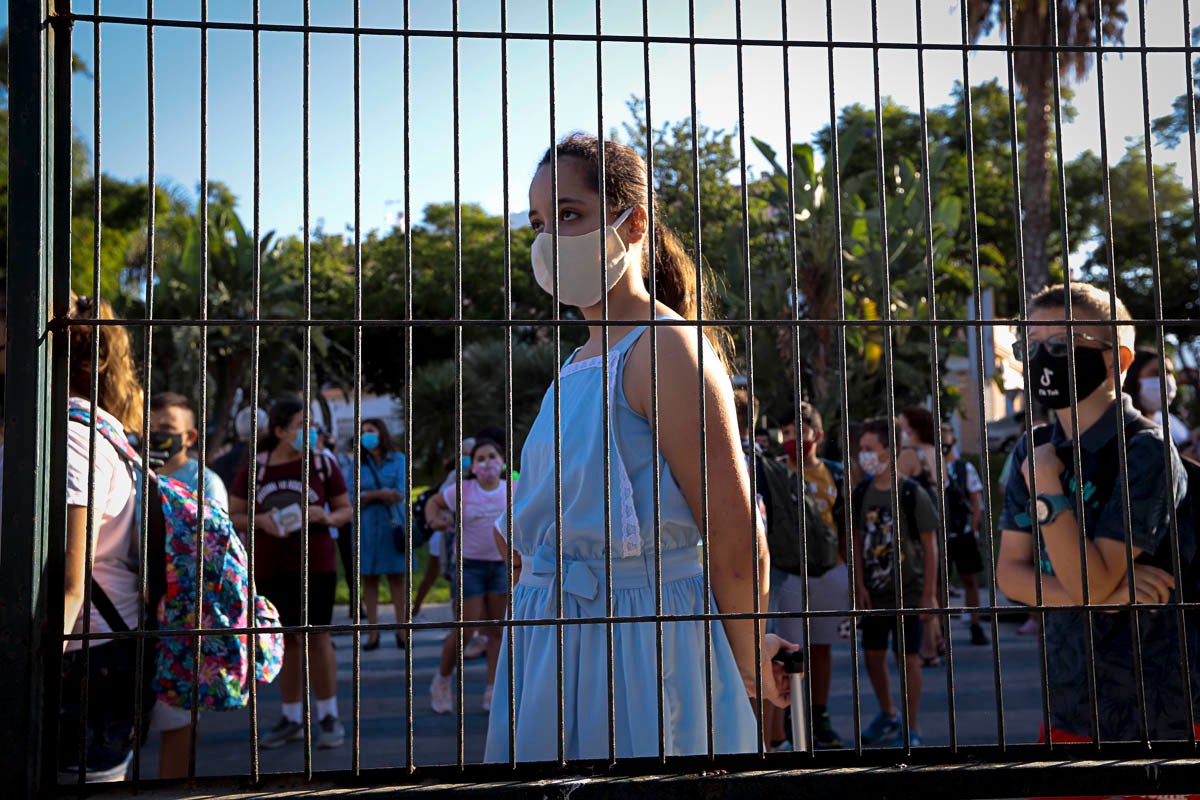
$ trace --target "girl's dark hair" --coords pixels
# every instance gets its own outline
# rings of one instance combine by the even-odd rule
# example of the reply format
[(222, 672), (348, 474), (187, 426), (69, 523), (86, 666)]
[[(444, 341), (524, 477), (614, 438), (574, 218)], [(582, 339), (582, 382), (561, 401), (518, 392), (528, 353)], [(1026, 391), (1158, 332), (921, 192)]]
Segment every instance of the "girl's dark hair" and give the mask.
[[(370, 424), (378, 430), (379, 441), (379, 445), (385, 457), (393, 451), (393, 443), (388, 428), (383, 420), (378, 418), (370, 418), (362, 420), (362, 425)], [(369, 457), (369, 452), (366, 448), (361, 446), (361, 429), (360, 432), (360, 446), (361, 458), (364, 460)]]
[[(608, 213), (619, 213), (636, 205), (653, 206), (655, 252), (653, 261), (656, 299), (669, 307), (685, 319), (694, 320), (701, 313), (706, 320), (716, 319), (715, 278), (703, 275), (703, 295), (697, 298), (697, 278), (702, 272), (673, 231), (664, 224), (656, 201), (648, 196), (647, 168), (644, 160), (634, 149), (614, 141), (604, 141), (605, 200)], [(574, 132), (545, 152), (538, 169), (550, 164), (556, 152), (558, 159), (573, 158), (584, 164), (586, 180), (593, 186), (599, 186), (600, 140), (595, 136)], [(731, 346), (728, 332), (721, 328), (705, 326), (705, 335), (728, 369)], [(643, 277), (649, 286), (648, 262), (643, 269)]]
[(272, 450), (279, 444), (280, 440), (275, 432), (276, 428), (286, 428), (290, 425), (292, 418), (303, 410), (304, 404), (298, 400), (289, 398), (276, 401), (270, 408), (268, 415), (268, 431), (258, 448), (259, 452), (268, 452)]
[(935, 442), (934, 420), (931, 412), (923, 406), (917, 405), (903, 407), (900, 413), (907, 421), (909, 426), (922, 444), (931, 445)]
[(471, 456), (472, 462), (478, 451), (484, 447), (490, 446), (497, 450), (502, 458), (506, 458), (504, 447), (500, 442), (490, 438), (479, 438), (472, 449)]
[[(1135, 409), (1144, 414), (1148, 412), (1141, 405), (1139, 388), (1140, 374), (1146, 365), (1152, 362), (1157, 363), (1158, 354), (1156, 349), (1149, 348), (1138, 348), (1128, 369), (1121, 387), (1122, 392), (1131, 396)], [(1164, 358), (1164, 362), (1170, 359)]]

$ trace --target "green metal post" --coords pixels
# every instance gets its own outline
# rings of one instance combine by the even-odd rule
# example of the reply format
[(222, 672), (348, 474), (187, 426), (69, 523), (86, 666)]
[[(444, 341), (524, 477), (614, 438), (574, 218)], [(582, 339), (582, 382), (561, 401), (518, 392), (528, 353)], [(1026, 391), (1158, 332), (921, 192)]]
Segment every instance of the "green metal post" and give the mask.
[(65, 485), (65, 422), (52, 426), (54, 401), (65, 402), (66, 353), (53, 356), (50, 322), (65, 298), (52, 302), (55, 287), (69, 287), (70, 256), (70, 30), (67, 24), (54, 24), (49, 0), (11, 0), (9, 7), (9, 123), (10, 127), (7, 304), (8, 343), (5, 406), (4, 502), (0, 543), (0, 680), (10, 699), (0, 731), (0, 756), (6, 797), (35, 798), (53, 792), (57, 730), (58, 676), (61, 665), (62, 564), (66, 512), (62, 502), (51, 503), (51, 487)]

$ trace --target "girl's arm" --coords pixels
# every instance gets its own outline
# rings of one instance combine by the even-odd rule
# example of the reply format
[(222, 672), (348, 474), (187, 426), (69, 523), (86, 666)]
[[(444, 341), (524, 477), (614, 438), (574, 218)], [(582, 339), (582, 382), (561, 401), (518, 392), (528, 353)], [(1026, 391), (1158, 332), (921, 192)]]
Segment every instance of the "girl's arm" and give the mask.
[[(63, 632), (65, 636), (73, 631), (81, 611), (84, 599), (86, 576), (87, 506), (69, 505), (68, 512), (64, 578), (64, 611)], [(64, 651), (68, 642), (64, 641), (63, 646)]]
[(427, 524), (434, 530), (446, 530), (451, 526), (453, 519), (453, 514), (442, 493), (438, 492), (428, 498), (424, 507)]
[[(750, 491), (747, 465), (740, 444), (730, 381), (721, 363), (711, 351), (705, 353), (704, 372), (700, 377), (696, 334), (692, 328), (662, 327), (657, 334), (659, 385), (671, 389), (659, 392), (659, 419), (671, 421), (658, 429), (662, 452), (686, 499), (698, 526), (707, 508), (709, 537), (708, 546), (712, 589), (719, 612), (732, 614), (768, 611), (769, 559), (764, 532), (760, 527)], [(765, 634), (764, 620), (723, 620), (723, 625), (749, 696), (757, 696), (755, 647), (756, 637), (761, 641), (762, 699), (786, 706), (786, 684), (781, 669), (773, 669), (770, 659), (782, 648), (782, 640)], [(626, 373), (625, 388), (636, 410), (650, 418), (649, 335), (638, 342)], [(701, 421), (699, 399), (703, 390), (706, 439), (700, 440)], [(707, 460), (707, 484), (701, 476), (702, 450)], [(754, 573), (758, 572), (758, 592), (755, 596)]]
[(353, 512), (348, 493), (344, 493), (328, 500), (329, 511), (324, 513), (324, 524), (330, 527), (342, 527), (351, 521)]

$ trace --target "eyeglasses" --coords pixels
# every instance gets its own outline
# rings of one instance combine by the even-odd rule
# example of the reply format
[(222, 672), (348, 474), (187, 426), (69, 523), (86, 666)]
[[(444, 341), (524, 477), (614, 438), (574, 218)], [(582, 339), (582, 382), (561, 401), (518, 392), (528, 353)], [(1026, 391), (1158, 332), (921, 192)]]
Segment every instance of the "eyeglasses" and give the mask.
[(1082, 332), (1062, 333), (1043, 339), (1030, 339), (1028, 331), (1022, 330), (1017, 333), (1014, 349), (1015, 353), (1025, 352), (1029, 358), (1033, 358), (1039, 347), (1044, 348), (1049, 355), (1055, 357), (1065, 357), (1071, 348), (1072, 342), (1087, 341), (1097, 343), (1111, 349), (1112, 342)]

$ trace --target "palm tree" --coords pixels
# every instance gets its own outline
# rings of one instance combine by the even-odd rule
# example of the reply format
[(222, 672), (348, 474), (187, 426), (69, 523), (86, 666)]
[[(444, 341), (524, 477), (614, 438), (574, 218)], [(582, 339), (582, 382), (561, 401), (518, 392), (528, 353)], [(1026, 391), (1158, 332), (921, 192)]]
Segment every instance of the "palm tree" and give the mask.
[[(1051, 96), (1055, 53), (1051, 50), (1018, 50), (1013, 55), (1015, 77), (1024, 95), (1026, 112), (1022, 209), (1026, 291), (1031, 295), (1049, 283), (1049, 263), (1048, 244), (1051, 221), (1049, 144), (1051, 137)], [(1006, 32), (1010, 43), (1015, 45), (1049, 47), (1055, 45), (1050, 0), (967, 0), (968, 30), (973, 43), (988, 35), (998, 25), (1006, 31), (1011, 12), (1012, 29)], [(1055, 0), (1058, 46), (1088, 47), (1096, 45), (1096, 10), (1101, 11), (1100, 30), (1105, 40), (1123, 42), (1124, 27), (1127, 21), (1123, 0)], [(1083, 79), (1091, 66), (1092, 54), (1083, 49), (1057, 52), (1059, 74), (1064, 78)]]

